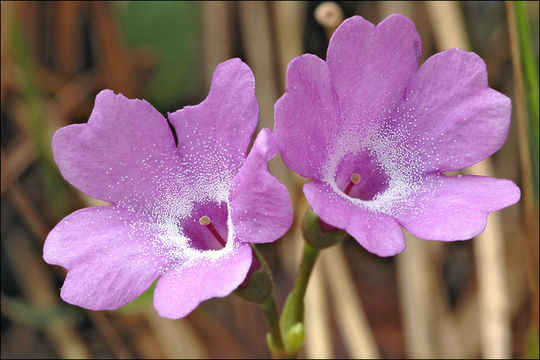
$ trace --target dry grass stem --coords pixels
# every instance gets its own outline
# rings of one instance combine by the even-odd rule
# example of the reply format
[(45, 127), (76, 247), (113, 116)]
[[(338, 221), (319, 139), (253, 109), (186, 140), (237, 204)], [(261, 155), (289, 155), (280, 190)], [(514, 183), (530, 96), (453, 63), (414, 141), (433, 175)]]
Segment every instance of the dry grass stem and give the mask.
[(103, 336), (103, 338), (112, 350), (117, 358), (122, 359), (129, 359), (133, 357), (128, 347), (121, 337), (118, 332), (112, 324), (108, 317), (106, 313), (97, 311), (87, 311), (87, 313), (98, 330)]
[(32, 202), (27, 195), (22, 185), (15, 179), (11, 178), (9, 172), (3, 165), (7, 162), (3, 160), (6, 157), (2, 151), (2, 170), (1, 168), (2, 183), (9, 184), (9, 189), (7, 195), (20, 214), (27, 224), (30, 229), (37, 238), (44, 240), (48, 233), (49, 229), (41, 219), (41, 216)]
[(90, 8), (94, 15), (92, 18), (95, 22), (96, 38), (97, 45), (100, 49), (99, 56), (99, 63), (101, 79), (103, 83), (107, 83), (113, 89), (121, 89), (124, 96), (131, 98), (135, 97), (135, 70), (127, 49), (125, 44), (121, 40), (119, 32), (111, 13), (107, 8), (107, 3), (101, 2), (94, 2)]
[(160, 317), (153, 308), (152, 304), (148, 304), (144, 309), (144, 315), (157, 339), (167, 358), (177, 359), (180, 358), (184, 359), (207, 358), (209, 357), (208, 353), (190, 324), (185, 319), (173, 320)]
[(203, 49), (205, 65), (205, 79), (204, 83), (209, 87), (210, 82), (213, 72), (218, 64), (232, 57), (232, 49), (231, 30), (232, 26), (231, 15), (231, 3), (223, 1), (204, 1), (200, 2), (202, 21)]
[(411, 358), (434, 358), (438, 355), (437, 340), (437, 333), (435, 325), (435, 318), (437, 302), (433, 302), (433, 298), (437, 293), (438, 289), (432, 284), (438, 279), (433, 268), (434, 264), (432, 256), (425, 241), (414, 237), (411, 233), (405, 232), (407, 247), (404, 252), (396, 256), (396, 268), (399, 296), (401, 307), (407, 353)]
[(31, 165), (32, 165), (37, 158), (33, 142), (27, 139), (22, 139), (20, 137), (18, 141), (14, 140), (14, 145), (5, 151), (7, 152), (2, 151), (2, 174), (1, 193), (9, 189), (12, 181), (16, 181), (23, 172)]
[[(10, 261), (10, 266), (17, 278), (23, 292), (28, 301), (37, 309), (47, 312), (56, 309), (60, 304), (60, 300), (59, 296), (49, 272), (46, 271), (45, 265), (38, 254), (32, 248), (25, 234), (19, 231), (13, 231), (9, 237), (5, 239), (4, 243), (6, 252)], [(90, 353), (86, 345), (83, 341), (74, 325), (67, 319), (58, 318), (46, 325), (45, 333), (58, 352), (59, 357), (72, 359), (79, 358), (86, 358), (90, 357)]]
[(81, 30), (78, 13), (81, 9), (81, 3), (70, 1), (64, 2), (57, 2), (57, 26), (55, 27), (56, 61), (61, 72), (68, 75), (72, 75), (76, 73), (78, 64), (80, 63), (80, 59), (76, 56), (81, 54), (73, 50), (78, 46), (79, 35)]
[(272, 4), (274, 27), (276, 38), (276, 47), (278, 51), (280, 75), (281, 91), (285, 91), (286, 79), (286, 73), (289, 62), (295, 57), (301, 55), (304, 51), (302, 41), (302, 33), (303, 19), (302, 14), (306, 4), (298, 1), (273, 1)]
[(455, 1), (426, 1), (425, 5), (435, 40), (437, 50), (441, 51), (453, 48), (460, 48), (469, 51), (469, 43), (464, 20), (461, 11), (459, 2)]
[(343, 245), (339, 244), (323, 251), (320, 261), (329, 286), (331, 295), (335, 306), (337, 324), (343, 337), (347, 350), (352, 358), (369, 358), (374, 359), (380, 357), (374, 337), (366, 317), (359, 297), (356, 291), (355, 282), (347, 265), (347, 260), (343, 251)]
[[(309, 283), (305, 298), (305, 332), (306, 356), (310, 359), (330, 359), (334, 357), (333, 340), (327, 296), (324, 283), (323, 270), (320, 263), (315, 265)], [(319, 263), (326, 254), (324, 250), (320, 256)]]
[[(256, 84), (257, 88), (257, 96), (259, 103), (259, 127), (273, 129), (273, 106), (279, 95), (277, 83), (278, 77), (276, 73), (277, 68), (275, 61), (273, 46), (272, 30), (269, 13), (268, 3), (262, 2), (239, 2), (238, 4), (242, 29), (241, 33), (247, 60), (257, 80)], [(290, 194), (295, 190), (290, 178), (290, 172), (278, 155), (268, 163), (270, 170), (288, 189)]]
[(259, 101), (260, 111), (260, 127), (273, 128), (273, 106), (279, 95), (278, 89), (276, 85), (276, 81), (277, 77), (275, 71), (272, 32), (271, 24), (269, 17), (268, 4), (263, 2), (239, 2), (238, 4), (242, 29), (242, 38), (247, 60), (257, 80), (257, 97)]

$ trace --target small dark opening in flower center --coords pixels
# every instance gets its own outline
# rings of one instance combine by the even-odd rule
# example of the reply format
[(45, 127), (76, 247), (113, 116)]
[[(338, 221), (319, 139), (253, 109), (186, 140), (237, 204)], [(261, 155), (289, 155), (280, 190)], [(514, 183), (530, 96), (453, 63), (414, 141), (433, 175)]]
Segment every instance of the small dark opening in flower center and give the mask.
[(335, 178), (337, 186), (348, 196), (364, 200), (372, 200), (376, 195), (385, 191), (388, 187), (388, 182), (389, 178), (381, 167), (377, 157), (364, 150), (353, 153), (349, 153), (343, 157), (338, 166)]
[(196, 204), (189, 218), (182, 222), (183, 231), (190, 241), (190, 247), (201, 250), (217, 250), (225, 248), (228, 236), (228, 229), (227, 222), (228, 216), (227, 207), (225, 202), (220, 203), (211, 202), (207, 203)]

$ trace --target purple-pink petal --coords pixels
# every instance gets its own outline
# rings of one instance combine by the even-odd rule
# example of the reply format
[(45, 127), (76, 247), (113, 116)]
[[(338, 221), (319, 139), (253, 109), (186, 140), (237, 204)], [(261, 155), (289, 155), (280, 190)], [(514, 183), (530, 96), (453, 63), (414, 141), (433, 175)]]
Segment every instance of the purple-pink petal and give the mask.
[(144, 219), (125, 210), (110, 206), (81, 209), (68, 216), (56, 225), (47, 237), (44, 248), (44, 259), (47, 263), (61, 266), (69, 270), (61, 291), (61, 296), (66, 302), (93, 310), (106, 310), (115, 309), (133, 300), (148, 288), (167, 268), (168, 254), (157, 239), (153, 226)]
[(235, 230), (235, 234), (241, 241), (257, 243), (271, 242), (282, 236), (290, 228), (293, 218), (293, 211), (289, 195), (285, 186), (269, 173), (267, 162), (277, 154), (277, 149), (272, 132), (268, 129), (262, 129), (259, 133), (249, 154), (244, 164), (234, 179), (229, 196), (232, 224)]
[(344, 21), (334, 33), (330, 40), (327, 55), (327, 62), (330, 74), (330, 80), (336, 93), (340, 109), (341, 121), (348, 129), (357, 131), (359, 136), (364, 136), (364, 132), (369, 132), (370, 128), (385, 121), (389, 112), (397, 106), (417, 69), (421, 53), (421, 41), (413, 22), (403, 15), (394, 14), (388, 17), (376, 26), (359, 16), (352, 17)]
[(128, 99), (109, 90), (104, 90), (97, 95), (93, 111), (87, 124), (77, 124), (64, 127), (55, 132), (52, 143), (54, 158), (64, 178), (87, 195), (121, 205), (142, 207), (155, 196), (153, 185), (167, 173), (166, 167), (176, 164), (177, 158), (172, 156), (175, 148), (174, 138), (165, 118), (146, 101)]
[(256, 97), (254, 76), (249, 67), (239, 59), (232, 59), (218, 65), (213, 75), (209, 96), (197, 106), (187, 106), (175, 112), (169, 114), (169, 118), (176, 131), (178, 139), (178, 149), (181, 159), (190, 164), (192, 170), (200, 176), (224, 177), (223, 173), (236, 173), (244, 161), (249, 144), (258, 119), (258, 105)]
[(196, 257), (172, 270), (158, 280), (154, 294), (154, 305), (160, 315), (168, 318), (177, 319), (185, 316), (197, 307), (199, 303), (210, 298), (227, 296), (241, 284), (245, 278), (252, 262), (252, 251), (249, 244), (235, 242), (233, 250), (213, 259)]
[(384, 213), (370, 210), (362, 205), (356, 204), (347, 197), (338, 193), (331, 187), (325, 183), (317, 181), (309, 182), (304, 185), (304, 193), (306, 198), (316, 214), (326, 223), (343, 230), (347, 232), (352, 236), (365, 248), (369, 251), (380, 256), (392, 256), (404, 250), (405, 244), (403, 233), (396, 219)]
[(471, 239), (484, 230), (489, 213), (514, 204), (520, 199), (520, 190), (514, 183), (508, 180), (479, 176), (464, 175), (456, 176), (447, 176), (439, 174), (431, 174), (425, 177), (415, 193), (405, 203), (398, 205), (394, 210), (401, 225), (414, 235), (425, 239), (450, 241)]
[(274, 108), (275, 116), (275, 124), (274, 129), (279, 149), (284, 162), (302, 176), (316, 178), (322, 176), (321, 169), (340, 130), (337, 100), (330, 81), (328, 68), (325, 62), (314, 55), (306, 54), (292, 60), (288, 67), (287, 74), (287, 91), (276, 103)]
[(451, 49), (432, 56), (422, 65), (407, 90), (405, 99), (394, 114), (394, 126), (398, 129), (405, 143), (411, 147), (415, 162), (421, 161), (427, 171), (446, 171), (459, 169), (470, 166), (493, 154), (505, 143), (509, 131), (511, 115), (511, 102), (508, 97), (488, 87), (486, 65), (478, 55), (458, 49)]
[[(185, 316), (201, 302), (211, 297), (228, 295), (245, 280), (253, 258), (249, 242), (270, 242), (283, 235), (292, 222), (292, 209), (286, 189), (268, 172), (267, 161), (277, 153), (271, 132), (267, 129), (262, 131), (246, 160), (246, 152), (257, 121), (258, 111), (253, 74), (247, 65), (236, 58), (217, 66), (208, 98), (197, 106), (187, 107), (169, 115), (179, 140), (177, 146), (167, 120), (145, 101), (128, 99), (109, 90), (103, 91), (97, 96), (95, 106), (88, 124), (73, 125), (58, 130), (53, 139), (54, 158), (65, 178), (88, 195), (112, 202), (113, 206), (79, 210), (65, 218), (50, 233), (44, 245), (44, 258), (48, 263), (62, 266), (69, 271), (60, 295), (67, 302), (94, 310), (115, 309), (133, 300), (159, 278), (155, 292), (155, 306), (164, 317), (177, 318)], [(257, 201), (248, 201), (245, 195), (257, 197)]]
[(317, 180), (304, 186), (304, 192), (313, 209), (325, 223), (347, 231), (368, 250), (379, 255), (393, 255), (404, 249), (405, 244), (399, 224), (421, 238), (444, 240), (460, 240), (473, 237), (483, 230), (489, 212), (514, 204), (519, 198), (519, 190), (511, 181), (488, 178), (448, 178), (441, 173), (473, 165), (496, 152), (506, 140), (510, 124), (511, 106), (509, 98), (488, 87), (486, 65), (477, 55), (456, 48), (432, 56), (417, 70), (421, 51), (420, 40), (413, 23), (403, 15), (392, 15), (375, 26), (359, 16), (352, 17), (341, 24), (331, 38), (325, 62), (311, 55), (304, 55), (292, 60), (287, 75), (287, 91), (275, 105), (276, 141), (286, 164), (299, 174)]

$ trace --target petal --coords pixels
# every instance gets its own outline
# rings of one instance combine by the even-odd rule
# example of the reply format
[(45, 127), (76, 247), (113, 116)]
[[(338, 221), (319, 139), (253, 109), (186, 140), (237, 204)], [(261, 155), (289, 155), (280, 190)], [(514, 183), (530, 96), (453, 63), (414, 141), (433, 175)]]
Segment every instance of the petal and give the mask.
[(68, 273), (61, 291), (61, 296), (66, 302), (92, 310), (111, 310), (122, 306), (135, 299), (152, 284), (166, 267), (167, 255), (160, 243), (155, 237), (151, 226), (142, 219), (130, 215), (127, 211), (110, 206), (80, 209), (65, 218), (50, 232), (45, 242), (43, 259), (48, 263), (61, 266), (67, 269)]
[(441, 171), (455, 170), (470, 166), (486, 158), (496, 152), (505, 142), (508, 134), (511, 116), (511, 102), (508, 97), (488, 87), (486, 65), (478, 55), (457, 49), (452, 49), (432, 56), (422, 65), (407, 91), (407, 99), (401, 104), (402, 114), (396, 125), (405, 136), (403, 140), (415, 149), (414, 157), (425, 163), (426, 171), (436, 170)]
[(388, 113), (399, 105), (406, 88), (417, 69), (421, 51), (421, 41), (413, 22), (403, 15), (391, 15), (376, 26), (359, 16), (355, 16), (344, 21), (336, 30), (330, 40), (327, 55), (327, 63), (329, 68), (332, 84), (337, 94), (342, 117), (352, 129), (359, 129), (364, 132), (383, 122)]
[(403, 233), (397, 221), (392, 217), (383, 213), (373, 212), (355, 204), (347, 198), (336, 193), (328, 184), (316, 181), (304, 184), (304, 193), (309, 203), (317, 215), (326, 223), (340, 229), (344, 230), (356, 239), (364, 248), (373, 253), (380, 256), (391, 256), (397, 254), (405, 249), (405, 242)]
[(257, 137), (249, 155), (244, 164), (234, 179), (229, 198), (231, 209), (231, 218), (235, 234), (240, 241), (258, 243), (271, 242), (285, 234), (292, 224), (293, 212), (291, 201), (286, 187), (282, 184), (269, 172), (267, 162), (278, 152), (272, 133), (269, 129), (262, 129)]
[(97, 95), (94, 108), (87, 124), (77, 124), (61, 128), (55, 134), (52, 141), (54, 158), (64, 178), (89, 196), (119, 204), (143, 202), (154, 197), (152, 183), (155, 178), (162, 178), (166, 167), (171, 166), (178, 161), (174, 153), (175, 147), (174, 138), (165, 118), (147, 102), (143, 100), (130, 100), (120, 94), (116, 95), (110, 90), (104, 90)]
[(226, 296), (236, 289), (244, 280), (252, 262), (252, 251), (249, 244), (235, 243), (235, 250), (212, 261), (201, 258), (195, 258), (172, 270), (158, 280), (154, 295), (154, 306), (161, 316), (174, 319), (182, 318), (191, 312), (203, 301), (215, 297), (222, 297)]
[(488, 213), (501, 209), (516, 203), (520, 197), (520, 190), (514, 183), (508, 180), (469, 175), (457, 176), (447, 176), (433, 173), (424, 179), (420, 190), (416, 192), (414, 196), (408, 199), (407, 204), (403, 204), (397, 216), (401, 225), (414, 235), (424, 239), (449, 241), (470, 239), (482, 232), (486, 225)]
[(305, 54), (294, 59), (290, 62), (287, 72), (287, 92), (275, 103), (275, 124), (274, 129), (277, 144), (284, 162), (293, 170), (303, 176), (313, 178), (320, 178), (322, 167), (339, 131), (337, 101), (331, 86), (327, 65), (324, 61), (311, 54)]
[(169, 114), (169, 118), (175, 129), (178, 137), (178, 146), (181, 156), (201, 173), (210, 176), (220, 176), (223, 172), (235, 174), (243, 163), (258, 117), (258, 105), (255, 92), (255, 82), (253, 74), (248, 66), (239, 59), (232, 59), (218, 65), (213, 75), (209, 96), (197, 106), (187, 106), (180, 110)]

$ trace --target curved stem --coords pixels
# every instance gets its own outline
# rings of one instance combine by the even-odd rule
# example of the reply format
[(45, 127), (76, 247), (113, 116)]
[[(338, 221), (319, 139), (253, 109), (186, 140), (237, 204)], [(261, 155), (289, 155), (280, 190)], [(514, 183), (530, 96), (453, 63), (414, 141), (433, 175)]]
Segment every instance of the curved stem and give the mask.
[[(262, 309), (269, 327), (272, 344), (270, 348), (274, 357), (276, 357), (275, 350), (279, 351), (284, 352), (284, 346), (282, 337), (279, 325), (279, 320), (275, 301), (273, 291), (264, 302), (259, 305), (261, 309)], [(275, 346), (275, 349), (271, 348)]]
[(304, 243), (304, 247), (303, 254), (298, 274), (291, 294), (297, 302), (303, 302), (304, 297), (306, 292), (309, 279), (320, 250), (315, 248), (311, 246), (307, 243)]
[(298, 274), (292, 291), (288, 297), (283, 310), (280, 323), (282, 331), (285, 336), (285, 341), (284, 345), (287, 353), (295, 353), (300, 350), (303, 342), (304, 299), (309, 279), (320, 250), (313, 247), (304, 242), (304, 248), (301, 262)]

